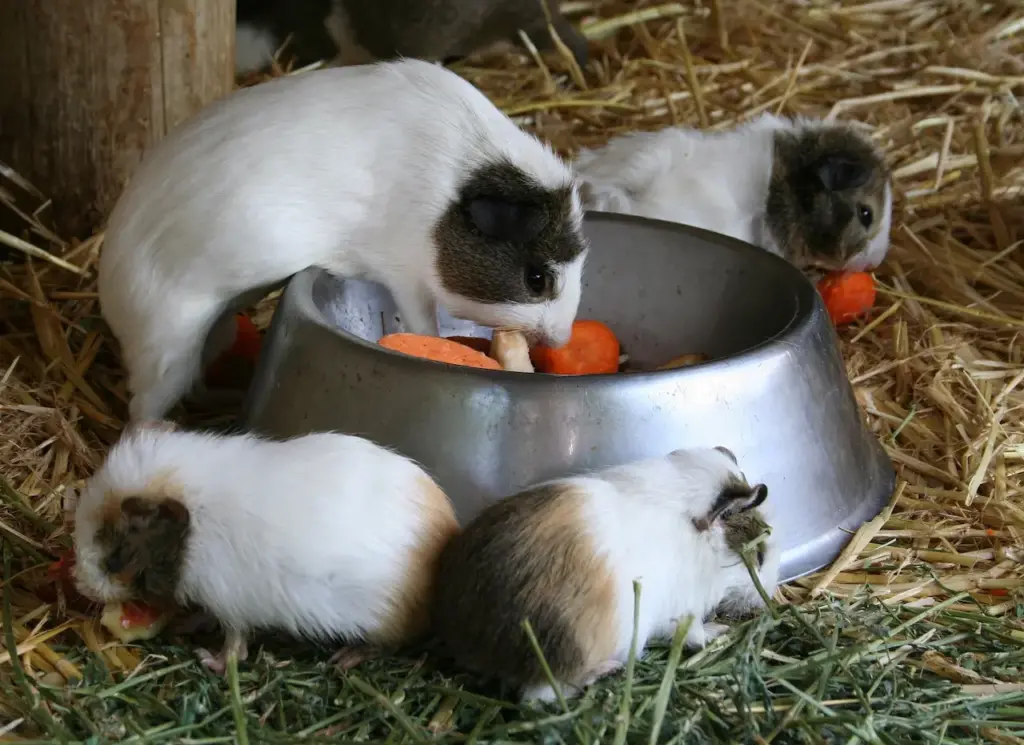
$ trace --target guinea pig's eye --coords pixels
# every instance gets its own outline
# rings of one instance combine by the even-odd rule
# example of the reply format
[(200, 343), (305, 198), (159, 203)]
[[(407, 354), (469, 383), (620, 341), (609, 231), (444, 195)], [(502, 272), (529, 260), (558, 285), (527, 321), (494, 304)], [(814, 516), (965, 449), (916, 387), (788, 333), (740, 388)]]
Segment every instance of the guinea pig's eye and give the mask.
[(759, 568), (763, 566), (765, 554), (764, 548), (759, 546), (756, 553), (757, 565)]
[(530, 292), (539, 296), (548, 292), (551, 285), (551, 275), (547, 270), (541, 267), (533, 265), (529, 265), (525, 268), (524, 277), (525, 283)]
[(858, 217), (860, 222), (864, 228), (868, 228), (871, 226), (873, 219), (873, 214), (870, 207), (862, 204), (858, 206)]
[(104, 561), (104, 570), (109, 574), (116, 574), (122, 571), (128, 565), (128, 555), (123, 546), (119, 545), (107, 555)]

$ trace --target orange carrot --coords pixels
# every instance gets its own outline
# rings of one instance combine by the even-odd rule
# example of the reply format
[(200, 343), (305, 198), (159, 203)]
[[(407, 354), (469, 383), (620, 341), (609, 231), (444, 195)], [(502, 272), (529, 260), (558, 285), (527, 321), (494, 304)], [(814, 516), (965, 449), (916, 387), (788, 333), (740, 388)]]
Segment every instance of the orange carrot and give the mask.
[(219, 356), (210, 366), (204, 375), (205, 383), (212, 388), (229, 388), (233, 382), (246, 381), (251, 375), (259, 354), (262, 342), (262, 335), (248, 316), (239, 313), (236, 317), (236, 336), (232, 347)]
[(445, 337), (450, 340), (469, 347), (484, 354), (488, 354), (491, 346), (491, 341), (482, 337), (458, 336)]
[(872, 275), (865, 272), (847, 272), (828, 275), (818, 283), (818, 290), (822, 297), (830, 317), (835, 325), (840, 325), (852, 322), (870, 310), (876, 300), (876, 292)]
[(382, 337), (378, 342), (382, 347), (411, 356), (419, 357), (449, 364), (497, 370), (501, 369), (499, 363), (481, 352), (451, 339), (405, 333), (397, 333)]
[(576, 375), (615, 373), (619, 367), (620, 345), (615, 335), (608, 326), (596, 320), (578, 320), (573, 325), (570, 341), (564, 347), (554, 348), (538, 345), (531, 352), (531, 359), (538, 371), (549, 374)]
[(240, 314), (236, 317), (237, 333), (234, 344), (229, 353), (233, 355), (245, 358), (255, 362), (259, 354), (262, 342), (262, 335), (248, 315)]

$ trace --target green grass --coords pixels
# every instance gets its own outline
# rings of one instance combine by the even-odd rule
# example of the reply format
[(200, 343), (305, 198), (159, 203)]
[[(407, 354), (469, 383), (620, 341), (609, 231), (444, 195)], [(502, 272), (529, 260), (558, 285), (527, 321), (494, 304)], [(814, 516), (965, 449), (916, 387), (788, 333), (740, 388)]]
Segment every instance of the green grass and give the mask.
[[(148, 660), (136, 674), (117, 680), (84, 648), (60, 649), (83, 670), (84, 680), (69, 688), (51, 688), (25, 676), (18, 664), (0, 667), (0, 697), (25, 720), (15, 731), (29, 742), (106, 743), (426, 743), (876, 743), (884, 745), (991, 742), (993, 737), (1024, 736), (1024, 691), (993, 692), (944, 680), (916, 664), (923, 654), (933, 649), (980, 676), (1006, 681), (1024, 679), (1024, 645), (1001, 619), (949, 609), (966, 598), (963, 593), (927, 609), (890, 608), (868, 599), (845, 603), (828, 597), (802, 609), (786, 606), (734, 626), (733, 631), (696, 654), (682, 649), (683, 632), (669, 645), (654, 646), (625, 671), (593, 686), (582, 697), (541, 709), (522, 708), (501, 698), (496, 689), (450, 669), (428, 654), (371, 661), (344, 675), (326, 665), (327, 651), (299, 644), (266, 639), (229, 681), (202, 669), (188, 646), (147, 644)], [(12, 647), (8, 592), (4, 593), (5, 647)], [(5, 576), (10, 577), (10, 551), (5, 551)]]

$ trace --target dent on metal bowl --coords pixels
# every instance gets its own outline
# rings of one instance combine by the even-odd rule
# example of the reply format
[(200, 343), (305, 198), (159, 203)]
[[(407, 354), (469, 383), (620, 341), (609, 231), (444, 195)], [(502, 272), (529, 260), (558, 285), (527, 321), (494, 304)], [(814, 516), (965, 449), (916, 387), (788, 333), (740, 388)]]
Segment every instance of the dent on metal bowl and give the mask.
[[(463, 523), (473, 517), (483, 506), (538, 481), (666, 453), (679, 447), (724, 445), (734, 451), (748, 479), (769, 485), (766, 510), (783, 547), (782, 575), (786, 581), (821, 567), (836, 557), (857, 526), (879, 513), (895, 486), (893, 466), (863, 422), (838, 349), (835, 333), (816, 289), (789, 263), (754, 247), (717, 234), (678, 225), (632, 217), (590, 213), (584, 225), (592, 245), (578, 318), (596, 318), (612, 326), (632, 360), (651, 367), (686, 353), (708, 353), (712, 361), (677, 370), (580, 377), (485, 371), (412, 358), (379, 348), (373, 341), (402, 328), (391, 295), (379, 285), (359, 280), (342, 280), (312, 268), (291, 279), (273, 319), (246, 406), (246, 425), (254, 431), (279, 438), (328, 429), (362, 435), (417, 460), (433, 474), (452, 499)], [(471, 324), (442, 317), (444, 334), (482, 331)]]

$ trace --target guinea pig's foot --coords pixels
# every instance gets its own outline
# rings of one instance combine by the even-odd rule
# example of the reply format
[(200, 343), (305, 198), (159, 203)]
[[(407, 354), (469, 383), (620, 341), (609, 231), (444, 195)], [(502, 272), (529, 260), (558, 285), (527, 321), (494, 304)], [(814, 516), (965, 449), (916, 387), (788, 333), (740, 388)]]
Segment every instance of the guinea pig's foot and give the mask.
[(700, 623), (695, 622), (691, 624), (684, 641), (685, 646), (692, 649), (698, 649), (704, 647), (716, 638), (730, 631), (730, 627), (726, 625), (712, 622)]
[(248, 656), (248, 648), (244, 637), (240, 633), (228, 631), (226, 637), (224, 645), (220, 652), (216, 655), (203, 648), (197, 649), (196, 653), (201, 663), (213, 672), (219, 675), (225, 675), (227, 668), (227, 661), (230, 654), (235, 653), (239, 662), (244, 661)]
[(591, 685), (601, 679), (617, 672), (624, 667), (624, 663), (618, 660), (612, 659), (601, 663), (583, 676), (579, 684), (580, 687), (586, 687)]
[(729, 632), (730, 628), (728, 625), (711, 622), (707, 622), (697, 626), (701, 632), (702, 641), (699, 646), (704, 647), (711, 643), (715, 639)]
[(383, 655), (385, 653), (379, 646), (356, 644), (341, 647), (330, 657), (328, 662), (336, 667), (340, 671), (346, 671), (355, 667), (362, 663), (375, 659)]

